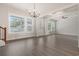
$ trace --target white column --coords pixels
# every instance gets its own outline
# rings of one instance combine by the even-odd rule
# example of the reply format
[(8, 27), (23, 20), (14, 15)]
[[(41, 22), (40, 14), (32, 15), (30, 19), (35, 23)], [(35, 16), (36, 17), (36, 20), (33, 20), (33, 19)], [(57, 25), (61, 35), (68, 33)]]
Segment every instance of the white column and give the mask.
[[(79, 47), (79, 12), (78, 12), (78, 17), (77, 15), (78, 19), (77, 17), (78, 21), (78, 49)], [(78, 6), (78, 11), (79, 11), (79, 4)]]

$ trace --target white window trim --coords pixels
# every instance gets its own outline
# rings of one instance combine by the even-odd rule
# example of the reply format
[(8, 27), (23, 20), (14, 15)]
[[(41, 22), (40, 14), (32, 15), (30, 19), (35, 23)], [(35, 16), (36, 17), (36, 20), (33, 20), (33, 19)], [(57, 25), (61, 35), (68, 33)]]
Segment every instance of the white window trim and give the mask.
[[(25, 28), (26, 28), (25, 26), (24, 28), (24, 31), (20, 32), (11, 32), (10, 29), (10, 19), (9, 18), (11, 15), (20, 17), (24, 18), (24, 23), (25, 21), (26, 22), (25, 18), (26, 20), (25, 16), (19, 15), (13, 13), (9, 13), (11, 14), (8, 14), (8, 33), (13, 33), (11, 34), (20, 33), (25, 33)], [(25, 22), (24, 24), (24, 27), (25, 25)]]

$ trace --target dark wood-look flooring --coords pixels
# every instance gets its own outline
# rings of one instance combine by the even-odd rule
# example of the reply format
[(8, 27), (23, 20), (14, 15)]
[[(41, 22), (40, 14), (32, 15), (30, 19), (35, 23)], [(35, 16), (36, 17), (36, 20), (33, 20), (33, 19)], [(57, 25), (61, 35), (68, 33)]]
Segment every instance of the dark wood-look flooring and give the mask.
[(48, 36), (44, 37), (46, 36), (38, 38), (34, 38), (19, 40), (11, 42), (10, 42), (4, 47), (0, 47), (0, 56), (78, 56), (79, 54), (79, 50), (77, 44), (78, 46), (78, 42), (76, 37), (67, 37), (56, 35), (51, 35), (49, 36)]

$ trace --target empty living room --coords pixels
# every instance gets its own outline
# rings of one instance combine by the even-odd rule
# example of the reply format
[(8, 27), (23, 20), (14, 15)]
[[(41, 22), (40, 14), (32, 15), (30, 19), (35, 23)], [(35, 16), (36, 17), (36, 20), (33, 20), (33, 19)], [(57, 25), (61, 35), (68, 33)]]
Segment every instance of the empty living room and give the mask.
[(0, 56), (79, 56), (79, 3), (0, 3)]

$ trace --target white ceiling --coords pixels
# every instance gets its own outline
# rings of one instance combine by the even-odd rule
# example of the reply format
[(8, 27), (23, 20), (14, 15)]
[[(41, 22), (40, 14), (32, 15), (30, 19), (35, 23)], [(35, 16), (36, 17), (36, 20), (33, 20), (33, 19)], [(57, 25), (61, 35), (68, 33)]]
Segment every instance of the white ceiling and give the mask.
[[(44, 15), (52, 12), (63, 8), (66, 7), (73, 5), (75, 4), (72, 3), (36, 3), (35, 6), (36, 4), (36, 9), (41, 13), (39, 14)], [(20, 9), (24, 11), (28, 10), (32, 11), (33, 9), (34, 4), (32, 3), (7, 3), (7, 5)]]

